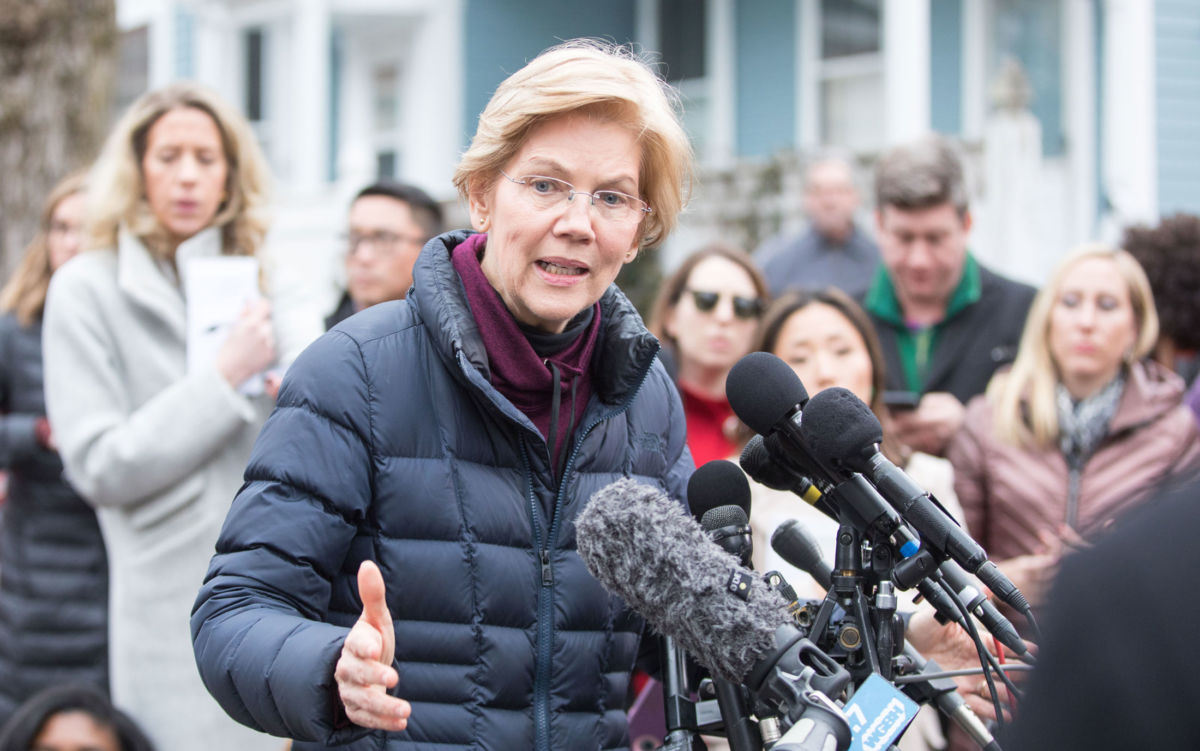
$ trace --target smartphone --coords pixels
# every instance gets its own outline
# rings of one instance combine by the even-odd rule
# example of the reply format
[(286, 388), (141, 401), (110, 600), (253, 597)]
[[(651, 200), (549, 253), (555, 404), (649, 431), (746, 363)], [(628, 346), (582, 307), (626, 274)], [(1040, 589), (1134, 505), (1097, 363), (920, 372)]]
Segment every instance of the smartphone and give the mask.
[(907, 411), (916, 409), (919, 404), (921, 398), (921, 394), (917, 392), (907, 391), (885, 391), (883, 395), (883, 403), (889, 410), (896, 411)]

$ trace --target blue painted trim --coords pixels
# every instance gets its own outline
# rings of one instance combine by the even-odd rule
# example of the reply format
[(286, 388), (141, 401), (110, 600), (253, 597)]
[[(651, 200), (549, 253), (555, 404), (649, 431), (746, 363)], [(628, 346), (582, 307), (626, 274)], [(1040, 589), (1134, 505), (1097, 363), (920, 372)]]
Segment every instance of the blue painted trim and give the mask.
[(335, 27), (330, 29), (329, 53), (328, 159), (327, 176), (328, 182), (336, 182), (337, 176), (338, 147), (340, 136), (340, 110), (342, 102), (342, 92), (341, 81), (344, 59), (342, 31)]
[(193, 79), (195, 75), (195, 17), (193, 12), (182, 8), (175, 8), (175, 35), (174, 74), (176, 79)]
[(931, 0), (930, 11), (931, 39), (930, 62), (930, 124), (935, 131), (958, 136), (962, 131), (962, 88), (963, 41), (962, 36), (963, 12), (962, 0)]
[(741, 156), (764, 157), (795, 146), (798, 83), (796, 79), (796, 57), (798, 50), (796, 35), (796, 5), (794, 0), (757, 0), (735, 4), (736, 62), (736, 108), (735, 121), (737, 153)]
[(477, 119), (498, 84), (542, 51), (564, 40), (579, 37), (599, 37), (622, 43), (634, 40), (635, 0), (609, 0), (603, 3), (564, 2), (560, 0), (467, 0), (464, 18), (464, 68), (462, 143), (465, 149), (476, 129)]

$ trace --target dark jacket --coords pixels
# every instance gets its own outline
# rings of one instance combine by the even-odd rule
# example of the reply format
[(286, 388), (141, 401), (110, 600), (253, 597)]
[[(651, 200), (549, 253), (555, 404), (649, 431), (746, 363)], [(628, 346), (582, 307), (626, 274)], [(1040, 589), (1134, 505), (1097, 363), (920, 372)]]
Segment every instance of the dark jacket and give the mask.
[(1200, 484), (1193, 484), (1166, 495), (1155, 491), (1153, 501), (1134, 512), (1122, 527), (1096, 545), (1066, 558), (1051, 593), (1037, 664), (1010, 736), (999, 737), (1004, 748), (1025, 751), (1113, 751), (1129, 749), (1200, 749), (1200, 729), (1194, 716), (1200, 701), (1200, 641), (1196, 637), (1196, 624), (1200, 619), (1200, 601), (1189, 588), (1191, 574), (1200, 568)]
[[(938, 325), (936, 337), (921, 392), (949, 392), (964, 404), (972, 397), (985, 391), (988, 381), (999, 367), (1012, 362), (1015, 357), (1027, 313), (1036, 291), (1031, 287), (996, 274), (979, 264), (980, 294), (978, 300), (966, 306)], [(886, 362), (887, 388), (893, 390), (907, 390), (904, 367), (899, 353), (896, 331), (904, 325), (903, 321), (886, 319), (868, 308), (868, 312), (878, 334)]]
[(337, 307), (324, 319), (325, 329), (327, 331), (351, 316), (356, 312), (354, 304), (347, 291), (342, 296)]
[(41, 322), (23, 328), (12, 315), (0, 315), (0, 467), (9, 471), (8, 497), (0, 528), (0, 726), (18, 705), (38, 691), (66, 680), (94, 684), (108, 691), (107, 618), (108, 573), (104, 544), (94, 511), (62, 480), (62, 465), (56, 453), (43, 447), (35, 438), (35, 421), (45, 415), (42, 372)]
[(387, 582), (387, 602), (395, 623), (399, 685), (393, 692), (413, 703), (407, 731), (361, 739), (351, 748), (612, 749), (629, 747), (623, 704), (643, 622), (589, 576), (576, 552), (573, 518), (594, 492), (621, 477), (634, 477), (682, 499), (693, 462), (685, 449), (683, 407), (655, 355), (658, 345), (626, 298), (613, 286), (601, 298), (601, 333), (593, 361), (593, 392), (558, 488), (551, 470), (545, 441), (534, 425), (489, 383), (488, 362), (448, 250), (469, 236), (455, 231), (430, 241), (415, 264), (415, 290), (406, 299), (372, 306), (319, 339), (290, 368), (275, 411), (263, 429), (192, 617), (196, 656), (205, 683), (230, 714), (242, 722), (303, 741), (297, 750), (355, 740), (367, 731), (345, 725), (333, 675), (344, 637), (361, 612), (354, 576), (362, 559), (377, 561)]

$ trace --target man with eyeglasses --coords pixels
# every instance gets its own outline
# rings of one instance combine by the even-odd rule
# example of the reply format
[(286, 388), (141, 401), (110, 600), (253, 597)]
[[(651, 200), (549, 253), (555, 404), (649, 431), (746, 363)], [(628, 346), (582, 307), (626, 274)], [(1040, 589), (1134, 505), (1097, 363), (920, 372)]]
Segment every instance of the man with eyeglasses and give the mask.
[(385, 301), (404, 298), (412, 284), (412, 269), (419, 252), (428, 239), (442, 232), (443, 216), (441, 208), (428, 194), (416, 187), (384, 179), (363, 188), (356, 196), (350, 207), (347, 233), (343, 235), (347, 284), (346, 292), (335, 311), (325, 319), (327, 330), (358, 311)]

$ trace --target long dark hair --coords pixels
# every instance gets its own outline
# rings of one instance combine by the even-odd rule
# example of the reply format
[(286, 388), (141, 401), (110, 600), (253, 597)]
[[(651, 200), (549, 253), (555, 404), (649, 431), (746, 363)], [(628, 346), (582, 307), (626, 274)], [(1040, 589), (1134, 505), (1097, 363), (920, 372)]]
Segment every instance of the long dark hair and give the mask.
[(82, 712), (91, 717), (97, 725), (111, 730), (117, 738), (122, 751), (154, 751), (154, 746), (143, 732), (129, 716), (113, 706), (109, 699), (97, 688), (85, 685), (62, 685), (46, 689), (33, 696), (18, 709), (0, 731), (0, 751), (29, 751), (34, 741), (52, 717), (63, 712)]

